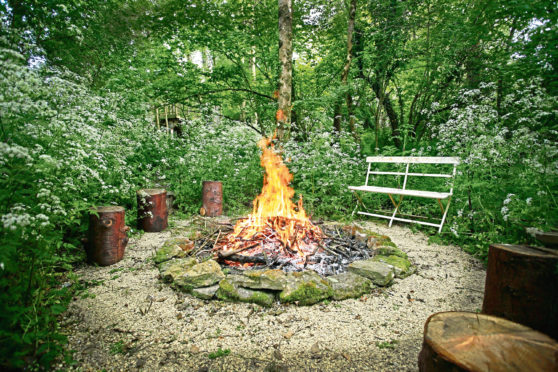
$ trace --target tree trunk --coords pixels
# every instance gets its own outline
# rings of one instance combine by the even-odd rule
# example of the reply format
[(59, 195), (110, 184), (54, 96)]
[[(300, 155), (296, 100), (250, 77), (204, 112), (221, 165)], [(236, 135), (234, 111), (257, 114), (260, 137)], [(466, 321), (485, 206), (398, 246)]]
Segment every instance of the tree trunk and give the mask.
[(496, 244), (490, 246), (483, 307), (483, 313), (502, 317), (526, 325), (544, 333), (558, 340), (558, 271), (558, 252), (549, 249), (515, 245), (504, 245)]
[(211, 217), (220, 216), (222, 213), (222, 183), (219, 181), (203, 181), (202, 194), (202, 201), (203, 205), (200, 211), (202, 215)]
[(426, 322), (424, 332), (423, 347), (419, 355), (419, 368), (421, 372), (496, 371), (558, 371), (558, 343), (547, 336), (522, 325), (497, 317), (481, 314), (462, 312), (444, 312), (431, 315)]
[(277, 122), (277, 133), (278, 139), (282, 142), (286, 140), (288, 130), (290, 129), (291, 118), (292, 64), (292, 0), (278, 0), (279, 12), (278, 11), (279, 25), (279, 58), (281, 67), (279, 79), (278, 102), (278, 108), (276, 116)]
[(392, 130), (392, 135), (394, 143), (396, 147), (401, 148), (402, 144), (400, 138), (399, 139), (400, 134), (398, 116), (388, 96), (387, 97), (380, 87), (380, 85), (376, 80), (372, 84), (372, 88), (378, 98), (382, 104), (386, 114), (388, 117)]
[(125, 248), (128, 242), (127, 233), (129, 227), (125, 225), (125, 211), (123, 207), (117, 206), (106, 206), (92, 209), (89, 220), (89, 234), (86, 243), (86, 249), (88, 261), (96, 263), (102, 266), (111, 265), (119, 261), (123, 258)]
[[(353, 55), (353, 40), (354, 26), (356, 11), (357, 0), (351, 0), (349, 7), (347, 34), (347, 54), (341, 77), (341, 82), (343, 87), (346, 88), (348, 76)], [(341, 106), (341, 100), (338, 98), (334, 111), (334, 129), (337, 133), (341, 133), (341, 123), (342, 119)], [(352, 98), (347, 91), (345, 95), (347, 106), (349, 112), (350, 120), (352, 120), (351, 130), (355, 136), (354, 127), (354, 118), (352, 115)]]
[(137, 215), (138, 224), (138, 228), (148, 232), (160, 232), (167, 228), (168, 224), (167, 193), (165, 189), (142, 189), (137, 192), (138, 216)]

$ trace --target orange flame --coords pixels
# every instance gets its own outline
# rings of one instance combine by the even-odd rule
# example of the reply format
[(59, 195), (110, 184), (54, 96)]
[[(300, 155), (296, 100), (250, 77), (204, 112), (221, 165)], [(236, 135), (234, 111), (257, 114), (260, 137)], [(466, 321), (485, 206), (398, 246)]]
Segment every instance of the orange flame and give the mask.
[[(266, 173), (264, 177), (262, 191), (255, 199), (252, 213), (245, 219), (239, 220), (235, 226), (234, 232), (228, 235), (222, 243), (224, 250), (236, 250), (248, 240), (260, 240), (257, 235), (263, 235), (267, 237), (266, 233), (272, 231), (275, 236), (281, 243), (287, 255), (297, 255), (303, 258), (312, 251), (313, 246), (321, 241), (323, 234), (320, 228), (312, 224), (304, 209), (301, 195), (297, 204), (293, 203), (294, 189), (289, 185), (293, 177), (277, 152), (272, 141), (274, 137), (261, 139), (258, 144), (262, 151), (261, 164)], [(249, 252), (256, 253), (262, 249), (248, 249), (245, 254)], [(319, 241), (308, 242), (308, 237)]]

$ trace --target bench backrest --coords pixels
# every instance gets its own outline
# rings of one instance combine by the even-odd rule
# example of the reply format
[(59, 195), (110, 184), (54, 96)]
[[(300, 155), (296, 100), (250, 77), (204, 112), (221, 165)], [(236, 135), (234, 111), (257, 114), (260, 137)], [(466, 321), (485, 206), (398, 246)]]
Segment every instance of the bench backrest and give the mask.
[[(388, 156), (373, 156), (371, 157), (367, 157), (368, 167), (366, 178), (365, 186), (368, 186), (369, 176), (370, 174), (377, 175), (385, 175), (404, 176), (403, 186), (402, 189), (405, 189), (408, 176), (434, 177), (447, 178), (455, 178), (457, 165), (460, 163), (460, 159), (456, 157), (424, 157)], [(446, 164), (453, 165), (453, 169), (452, 173), (423, 173), (409, 172), (409, 168), (410, 164)], [(383, 163), (406, 164), (405, 172), (379, 171), (371, 171), (371, 163)], [(453, 182), (450, 191), (451, 195), (453, 191)]]

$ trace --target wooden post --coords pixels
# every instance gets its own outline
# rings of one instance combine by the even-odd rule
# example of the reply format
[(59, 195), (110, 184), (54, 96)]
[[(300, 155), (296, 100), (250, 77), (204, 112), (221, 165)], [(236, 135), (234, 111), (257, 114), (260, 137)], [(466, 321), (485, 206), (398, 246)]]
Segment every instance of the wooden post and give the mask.
[(137, 192), (138, 216), (138, 228), (148, 232), (160, 232), (167, 228), (168, 224), (167, 193), (165, 189), (142, 189)]
[(156, 108), (156, 121), (157, 129), (160, 130), (160, 121), (159, 112), (159, 108)]
[(211, 217), (219, 216), (222, 215), (222, 183), (219, 181), (203, 181), (202, 192), (202, 201), (203, 205), (200, 211), (200, 214)]
[(545, 372), (558, 370), (558, 342), (543, 334), (527, 327), (502, 318), (481, 314), (462, 312), (445, 312), (435, 314), (429, 317), (425, 324), (423, 345), (418, 362), (420, 372), (491, 371), (496, 372), (515, 371)]
[(558, 271), (558, 252), (548, 249), (516, 245), (494, 244), (489, 249), (487, 273), (485, 285), (485, 292), (482, 313), (498, 316), (523, 324), (547, 334), (558, 340)]
[(168, 112), (168, 106), (165, 106), (165, 115), (166, 129), (167, 135), (169, 131)]
[(119, 206), (103, 206), (103, 207), (92, 208), (89, 219), (89, 232), (86, 241), (86, 250), (88, 261), (96, 263), (102, 266), (111, 265), (121, 260), (124, 255), (125, 248), (128, 242), (127, 233), (129, 227), (125, 225), (125, 211), (123, 207)]

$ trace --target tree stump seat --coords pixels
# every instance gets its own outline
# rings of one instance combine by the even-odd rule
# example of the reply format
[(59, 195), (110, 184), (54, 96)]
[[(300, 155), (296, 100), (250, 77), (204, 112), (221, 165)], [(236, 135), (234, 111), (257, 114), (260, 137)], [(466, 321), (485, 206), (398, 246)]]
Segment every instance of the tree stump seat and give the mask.
[(419, 355), (419, 368), (420, 372), (469, 371), (513, 372), (511, 371), (548, 372), (558, 371), (558, 342), (545, 335), (526, 326), (515, 323), (505, 319), (483, 314), (464, 312), (443, 312), (434, 314), (429, 317), (425, 325), (423, 347)]

